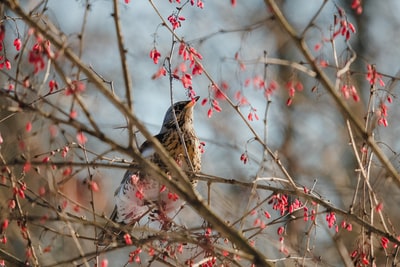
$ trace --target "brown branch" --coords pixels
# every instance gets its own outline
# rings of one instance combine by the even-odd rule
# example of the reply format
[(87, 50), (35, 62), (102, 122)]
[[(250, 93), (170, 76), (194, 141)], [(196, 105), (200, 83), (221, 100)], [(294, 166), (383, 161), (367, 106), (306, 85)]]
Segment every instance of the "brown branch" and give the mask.
[(22, 261), (13, 255), (6, 251), (1, 248), (0, 249), (0, 258), (10, 263), (14, 266), (22, 267), (26, 267), (27, 266), (25, 262)]
[[(113, 17), (116, 30), (118, 45), (120, 55), (123, 74), (125, 85), (125, 90), (126, 98), (129, 110), (133, 112), (132, 91), (132, 81), (128, 67), (126, 55), (127, 51), (124, 44), (124, 39), (122, 33), (122, 29), (120, 21), (119, 14), (118, 0), (114, 0), (113, 3), (114, 8), (114, 12)], [(133, 130), (134, 125), (128, 119), (129, 141), (130, 145), (136, 145), (135, 136)]]

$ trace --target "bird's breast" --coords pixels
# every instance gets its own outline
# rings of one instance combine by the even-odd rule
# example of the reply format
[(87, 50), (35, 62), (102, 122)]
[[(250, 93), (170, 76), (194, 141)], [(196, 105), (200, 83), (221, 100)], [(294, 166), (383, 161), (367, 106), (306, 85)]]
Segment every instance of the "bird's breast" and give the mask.
[[(185, 145), (182, 144), (181, 139), (177, 131), (174, 131), (172, 134), (168, 135), (164, 143), (165, 148), (169, 153), (172, 158), (181, 166), (184, 171), (192, 171), (188, 160), (190, 160), (192, 166), (194, 171), (196, 172), (200, 171), (201, 166), (201, 162), (200, 143), (198, 139), (193, 130), (190, 131), (182, 130), (182, 132), (185, 141)], [(186, 149), (187, 151), (187, 156), (186, 153)]]

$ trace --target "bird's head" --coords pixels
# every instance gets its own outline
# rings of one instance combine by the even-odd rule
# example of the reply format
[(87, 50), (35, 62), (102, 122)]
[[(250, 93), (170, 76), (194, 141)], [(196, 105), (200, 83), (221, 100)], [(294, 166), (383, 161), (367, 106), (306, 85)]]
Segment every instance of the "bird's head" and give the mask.
[(179, 125), (179, 127), (184, 127), (185, 124), (190, 123), (190, 126), (193, 119), (193, 108), (200, 97), (198, 96), (191, 100), (185, 101), (176, 102), (173, 106), (168, 109), (165, 115), (162, 127), (160, 133), (164, 132), (169, 129), (174, 128), (176, 127), (175, 123), (174, 114), (173, 110), (174, 111)]

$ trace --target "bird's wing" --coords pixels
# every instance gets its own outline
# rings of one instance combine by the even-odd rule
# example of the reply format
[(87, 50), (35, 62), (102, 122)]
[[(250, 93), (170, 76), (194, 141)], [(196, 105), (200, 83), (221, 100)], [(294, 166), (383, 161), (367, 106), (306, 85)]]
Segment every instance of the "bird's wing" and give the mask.
[(135, 163), (129, 167), (130, 169), (126, 171), (122, 180), (120, 184), (115, 191), (114, 196), (116, 196), (120, 191), (124, 185), (128, 182), (129, 182), (129, 179), (131, 179), (133, 173), (135, 173), (139, 172), (139, 169), (137, 164)]
[[(140, 171), (140, 167), (138, 163), (132, 163), (129, 167), (129, 168), (125, 173), (123, 178), (120, 184), (116, 190), (114, 194), (116, 197), (126, 183), (132, 178), (132, 174), (139, 174)], [(151, 143), (152, 142), (146, 141), (140, 146), (139, 150), (144, 158), (146, 158), (150, 160), (153, 160), (155, 151)], [(159, 135), (153, 136), (161, 142), (161, 136)], [(143, 171), (140, 172), (144, 173)]]
[[(154, 149), (152, 144), (150, 141), (147, 140), (140, 146), (139, 150), (141, 153), (143, 157), (147, 158), (153, 154), (154, 153)], [(155, 135), (154, 138), (158, 140), (162, 145), (164, 137), (164, 136), (165, 135), (160, 133), (160, 134)], [(153, 153), (148, 153), (148, 151), (151, 151), (152, 149)]]
[[(149, 176), (151, 175), (141, 168), (138, 163), (133, 163), (125, 173), (120, 185), (117, 189), (115, 193), (116, 206), (110, 218), (117, 222), (128, 224), (140, 218), (149, 211), (151, 205), (148, 203), (154, 203), (158, 201), (160, 190), (160, 184)], [(140, 148), (142, 156), (154, 162), (154, 156), (155, 152), (151, 142), (145, 141)], [(154, 137), (160, 140), (160, 136), (156, 136)]]
[(116, 208), (114, 217), (116, 222), (120, 222), (122, 223), (129, 224), (138, 219), (148, 212), (149, 208), (145, 203), (146, 199), (148, 183), (148, 179), (140, 177), (144, 175), (137, 170), (130, 169), (124, 174), (123, 182), (117, 190), (115, 196)]

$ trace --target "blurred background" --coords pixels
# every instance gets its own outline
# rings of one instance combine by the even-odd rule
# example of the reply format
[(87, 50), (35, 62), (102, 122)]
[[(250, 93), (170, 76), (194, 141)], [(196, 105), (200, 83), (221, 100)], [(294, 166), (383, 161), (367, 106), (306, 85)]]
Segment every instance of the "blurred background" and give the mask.
[[(180, 15), (186, 18), (175, 32), (202, 55), (204, 68), (220, 86), (227, 84), (225, 92), (236, 104), (238, 91), (250, 104), (239, 107), (246, 116), (254, 110), (260, 119), (249, 122), (254, 129), (279, 156), (284, 166), (299, 184), (311, 188), (340, 208), (349, 209), (357, 182), (357, 162), (354, 156), (344, 118), (328, 93), (314, 78), (288, 67), (270, 64), (265, 68), (264, 59), (277, 58), (308, 65), (289, 37), (277, 23), (266, 4), (262, 0), (239, 1), (233, 6), (227, 1), (204, 1), (204, 9), (185, 5)], [(356, 30), (348, 42), (357, 55), (345, 82), (355, 85), (361, 99), (358, 103), (349, 98), (348, 105), (359, 118), (363, 118), (372, 110), (368, 105), (370, 99), (370, 86), (366, 78), (367, 64), (375, 64), (386, 85), (378, 88), (372, 106), (385, 101), (389, 90), (394, 101), (388, 105), (388, 127), (378, 126), (374, 135), (396, 168), (400, 165), (397, 154), (400, 149), (398, 139), (399, 125), (398, 84), (391, 77), (399, 77), (398, 60), (400, 56), (398, 35), (400, 2), (393, 0), (381, 1), (363, 0), (363, 12), (357, 16), (351, 7), (352, 1), (328, 1), (305, 35), (309, 47), (322, 46), (318, 51), (313, 50), (314, 55), (328, 62), (327, 72), (334, 78), (334, 61), (331, 43), (323, 41), (331, 36), (337, 7), (343, 8)], [(171, 96), (174, 102), (187, 99), (187, 93), (180, 81), (174, 81), (171, 95), (168, 77), (152, 79), (171, 49), (172, 39), (170, 32), (160, 25), (161, 21), (148, 1), (132, 1), (128, 4), (121, 3), (121, 21), (133, 86), (133, 101), (135, 113), (154, 135), (158, 132), (165, 112), (171, 104)], [(209, 103), (195, 106), (195, 128), (200, 139), (206, 143), (202, 167), (203, 173), (251, 183), (257, 177), (284, 177), (270, 156), (265, 156), (262, 146), (252, 140), (253, 135), (232, 107), (219, 98), (222, 109), (208, 118)], [(81, 28), (86, 7), (90, 4), (83, 40), (82, 60), (92, 67), (105, 81), (112, 81), (115, 94), (121, 99), (126, 99), (111, 2), (99, 0), (91, 1), (48, 1), (45, 15), (68, 37), (68, 45), (78, 52)], [(15, 143), (25, 139), (24, 150), (33, 156), (60, 148), (75, 138), (75, 133), (67, 127), (55, 138), (49, 138), (49, 125), (34, 115), (19, 114), (0, 123), (0, 131), (5, 141), (1, 148), (10, 160), (21, 155), (21, 148), (16, 148)], [(212, 208), (228, 221), (234, 221), (250, 210), (250, 202), (265, 199), (271, 192), (252, 193), (251, 188), (222, 184), (213, 184), (209, 192), (206, 183), (200, 182), (198, 188), (201, 195), (210, 201)], [(340, 232), (334, 239), (335, 231), (327, 227), (322, 214), (314, 230), (310, 256), (324, 266), (340, 266), (344, 264), (337, 251), (338, 238), (351, 253), (357, 246), (359, 234), (364, 231), (355, 225), (352, 232)], [(89, 83), (83, 97), (88, 108), (105, 133), (122, 144), (128, 144), (128, 135), (125, 118)], [(399, 201), (398, 191), (376, 159), (372, 157), (371, 183), (379, 200), (383, 202), (386, 210), (392, 210), (390, 217), (393, 229), (397, 229), (400, 213), (396, 212)], [(95, 195), (96, 210), (109, 214), (113, 207), (113, 195), (122, 178), (125, 170), (103, 168), (92, 172), (101, 189), (101, 193)], [(322, 5), (322, 0), (294, 1), (279, 1), (283, 12), (298, 32), (302, 32)], [(88, 205), (90, 200), (86, 184), (88, 173), (80, 171), (61, 188), (62, 192), (83, 205)], [(304, 255), (306, 224), (300, 220), (287, 227), (287, 244), (295, 255)], [(271, 227), (256, 243), (270, 258), (280, 258), (278, 237), (275, 230), (280, 224)], [(4, 42), (10, 59), (13, 52), (12, 40), (19, 35), (23, 38), (29, 30), (21, 20), (5, 23), (8, 33)], [(210, 81), (203, 75), (193, 77), (193, 89), (202, 99), (216, 96), (210, 88)], [(164, 19), (176, 11), (176, 5), (164, 0), (156, 0), (155, 4)], [(343, 37), (335, 42), (340, 66), (347, 60), (348, 48)], [(126, 261), (127, 248), (107, 254), (109, 261), (118, 266)], [(300, 82), (305, 89), (295, 94), (291, 105), (287, 106), (289, 82)], [(257, 79), (265, 80), (267, 84), (276, 83), (279, 88), (267, 97), (256, 83)], [(108, 147), (95, 139), (89, 138), (86, 148), (100, 154)], [(48, 176), (56, 176), (55, 172), (48, 170), (37, 175), (39, 183), (31, 183), (32, 188), (46, 185)], [(58, 241), (52, 241), (53, 235), (41, 237), (62, 253), (65, 247)], [(160, 64), (156, 65), (148, 55), (155, 46), (161, 54)], [(191, 218), (187, 223), (202, 223), (188, 206), (185, 211)], [(40, 1), (21, 1), (25, 10), (30, 10), (38, 5)], [(0, 83), (5, 89), (10, 80), (3, 70), (0, 74)], [(73, 75), (77, 71), (66, 62), (62, 67), (67, 75)], [(26, 121), (33, 121), (34, 134), (25, 133)], [(71, 103), (64, 103), (61, 96), (54, 96), (54, 101), (67, 109)], [(250, 157), (247, 165), (240, 161), (240, 156), (246, 151)], [(117, 153), (107, 152), (107, 157), (131, 159)], [(56, 254), (58, 260), (70, 259), (72, 254)], [(261, 208), (276, 216), (280, 215), (265, 204)], [(294, 266), (294, 261), (281, 261), (277, 266)], [(172, 58), (173, 67), (177, 67), (182, 60), (176, 56)], [(7, 117), (10, 112), (2, 110), (1, 118)], [(246, 223), (250, 227), (254, 219), (250, 217)], [(50, 264), (55, 261), (49, 257), (45, 264)], [(7, 100), (1, 98), (2, 106), (7, 105)], [(357, 144), (360, 148), (362, 140), (356, 137)], [(145, 139), (138, 133), (138, 138), (142, 143)], [(85, 117), (79, 111), (77, 119)], [(377, 253), (384, 253), (378, 246)], [(81, 158), (78, 152), (73, 158)], [(15, 244), (15, 251), (21, 250)]]

